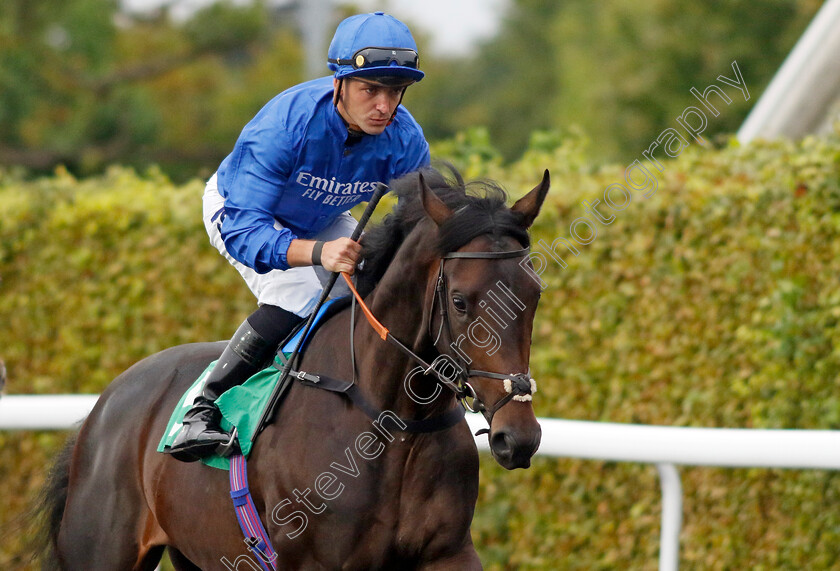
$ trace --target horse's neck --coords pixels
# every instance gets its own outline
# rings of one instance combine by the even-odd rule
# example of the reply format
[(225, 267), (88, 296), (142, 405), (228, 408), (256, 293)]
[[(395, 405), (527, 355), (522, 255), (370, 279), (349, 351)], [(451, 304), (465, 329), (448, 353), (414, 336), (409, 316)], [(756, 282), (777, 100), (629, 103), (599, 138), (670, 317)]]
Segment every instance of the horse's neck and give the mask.
[[(428, 310), (427, 288), (433, 263), (422, 252), (427, 249), (428, 240), (421, 235), (409, 237), (377, 286), (367, 299), (371, 312), (387, 327), (393, 336), (429, 362), (433, 351), (423, 314)], [(384, 341), (365, 324), (361, 315), (358, 319), (356, 340), (359, 363), (360, 381), (381, 408), (390, 410), (404, 418), (425, 418), (441, 413), (451, 406), (454, 399), (452, 393), (444, 389), (436, 399), (427, 403), (422, 399), (412, 398), (406, 388), (407, 377), (415, 396), (426, 397), (439, 390), (431, 375), (423, 376), (416, 371), (419, 364), (389, 342)]]

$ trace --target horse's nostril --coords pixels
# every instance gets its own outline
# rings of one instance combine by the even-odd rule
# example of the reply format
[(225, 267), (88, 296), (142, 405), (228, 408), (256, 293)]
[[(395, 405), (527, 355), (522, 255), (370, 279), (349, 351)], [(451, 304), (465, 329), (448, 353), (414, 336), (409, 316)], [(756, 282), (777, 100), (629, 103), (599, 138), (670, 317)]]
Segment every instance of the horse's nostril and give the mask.
[(539, 446), (540, 438), (540, 431), (521, 433), (515, 430), (500, 429), (491, 434), (490, 445), (492, 454), (501, 466), (509, 470), (517, 468), (527, 468), (530, 464), (531, 457)]
[(498, 431), (491, 438), (491, 447), (497, 454), (504, 455), (510, 455), (515, 445), (515, 439), (506, 431)]

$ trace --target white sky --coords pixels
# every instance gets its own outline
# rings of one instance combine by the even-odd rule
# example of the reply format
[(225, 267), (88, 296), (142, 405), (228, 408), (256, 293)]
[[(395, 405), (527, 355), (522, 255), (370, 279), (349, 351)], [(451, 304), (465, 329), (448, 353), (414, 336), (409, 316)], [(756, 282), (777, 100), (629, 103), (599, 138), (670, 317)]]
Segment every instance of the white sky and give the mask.
[(475, 40), (492, 36), (497, 30), (502, 15), (507, 4), (507, 0), (357, 0), (357, 4), (367, 11), (382, 10), (400, 19), (405, 19), (414, 23), (433, 39), (431, 48), (437, 53), (459, 55), (468, 51)]
[[(355, 0), (355, 4), (359, 5), (363, 11), (371, 11), (382, 10), (400, 19), (409, 20), (421, 32), (431, 37), (432, 41), (431, 49), (439, 54), (461, 55), (467, 52), (476, 40), (491, 36), (497, 29), (508, 0)], [(173, 3), (172, 0), (121, 0), (122, 6), (132, 11), (140, 11), (167, 3)], [(213, 0), (180, 0), (175, 3), (174, 14), (193, 10)], [(285, 4), (288, 0), (272, 0), (272, 3)], [(248, 0), (234, 0), (238, 3)]]

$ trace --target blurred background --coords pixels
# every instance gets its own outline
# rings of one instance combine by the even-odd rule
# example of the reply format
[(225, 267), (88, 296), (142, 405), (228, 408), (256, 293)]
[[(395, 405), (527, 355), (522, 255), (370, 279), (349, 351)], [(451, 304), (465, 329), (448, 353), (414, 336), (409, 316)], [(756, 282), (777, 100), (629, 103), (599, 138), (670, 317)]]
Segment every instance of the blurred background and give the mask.
[[(324, 54), (334, 28), (343, 17), (361, 10), (384, 9), (405, 20), (418, 38), (426, 80), (409, 90), (405, 105), (416, 115), (430, 141), (450, 139), (460, 132), (471, 132), (507, 162), (519, 158), (530, 145), (550, 145), (571, 133), (588, 137), (595, 160), (622, 161), (644, 149), (658, 132), (685, 108), (690, 87), (704, 87), (737, 60), (752, 94), (759, 95), (821, 4), (818, 0), (771, 0), (756, 2), (658, 0), (654, 2), (569, 0), (562, 2), (540, 0), (400, 1), (341, 3), (328, 0), (291, 2), (280, 0), (210, 2), (203, 0), (3, 0), (0, 19), (0, 164), (48, 173), (61, 163), (76, 175), (94, 174), (113, 162), (144, 168), (153, 163), (178, 180), (209, 175), (230, 149), (243, 125), (276, 93), (307, 78), (327, 74)], [(735, 132), (753, 102), (739, 101), (711, 125), (709, 132)]]
[[(552, 190), (532, 231), (533, 243), (569, 236), (570, 222), (586, 214), (581, 201), (597, 199), (689, 105), (698, 105), (689, 89), (704, 90), (737, 61), (751, 99), (726, 86), (733, 102), (708, 122), (703, 145), (693, 140), (678, 158), (663, 161), (655, 196), (635, 200), (564, 268), (550, 266), (534, 327), (530, 366), (541, 387), (533, 402), (538, 417), (698, 427), (840, 429), (840, 132), (827, 107), (821, 128), (746, 144), (733, 137), (823, 3), (815, 0), (724, 1), (674, 0), (395, 0), (346, 2), (262, 0), (1, 0), (0, 5), (0, 390), (11, 394), (100, 393), (114, 377), (140, 359), (176, 344), (228, 338), (255, 305), (242, 279), (209, 244), (200, 218), (203, 183), (233, 146), (241, 129), (273, 95), (307, 78), (327, 74), (325, 50), (337, 23), (350, 13), (383, 9), (407, 22), (419, 43), (425, 80), (409, 89), (404, 103), (424, 127), (434, 158), (451, 160), (469, 178), (492, 177), (518, 198), (551, 170)], [(661, 508), (656, 470), (643, 464), (537, 457), (530, 469), (507, 472), (484, 456), (472, 538), (488, 571), (657, 569)], [(680, 466), (684, 498), (680, 558), (683, 569), (720, 570), (840, 570), (840, 473), (824, 470), (730, 469)], [(33, 570), (29, 509), (67, 432), (0, 431), (0, 570)], [(792, 122), (815, 104), (817, 89), (837, 85), (818, 75), (814, 83), (801, 83)], [(386, 196), (375, 219), (391, 208)]]

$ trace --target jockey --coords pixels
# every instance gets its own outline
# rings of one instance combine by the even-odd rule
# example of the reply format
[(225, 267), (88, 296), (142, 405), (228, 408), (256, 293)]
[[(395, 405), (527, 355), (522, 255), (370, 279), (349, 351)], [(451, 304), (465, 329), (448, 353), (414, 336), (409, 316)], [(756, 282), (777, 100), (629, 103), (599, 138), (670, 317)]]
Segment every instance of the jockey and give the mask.
[[(349, 238), (357, 223), (348, 211), (354, 204), (369, 200), (378, 182), (386, 182), (430, 164), (429, 147), (419, 125), (401, 103), (407, 87), (425, 76), (418, 68), (417, 46), (408, 28), (400, 21), (381, 12), (351, 16), (339, 24), (328, 50), (328, 66), (335, 74), (300, 84), (277, 95), (246, 125), (233, 149), (207, 183), (203, 199), (204, 221), (211, 242), (240, 273), (257, 299), (259, 308), (240, 325), (205, 382), (169, 452), (177, 459), (189, 462), (225, 449), (232, 437), (219, 426), (221, 415), (214, 402), (225, 390), (240, 384), (270, 363), (280, 343), (315, 307), (331, 271), (353, 273), (361, 247)], [(345, 284), (335, 288), (336, 295), (347, 292)]]

